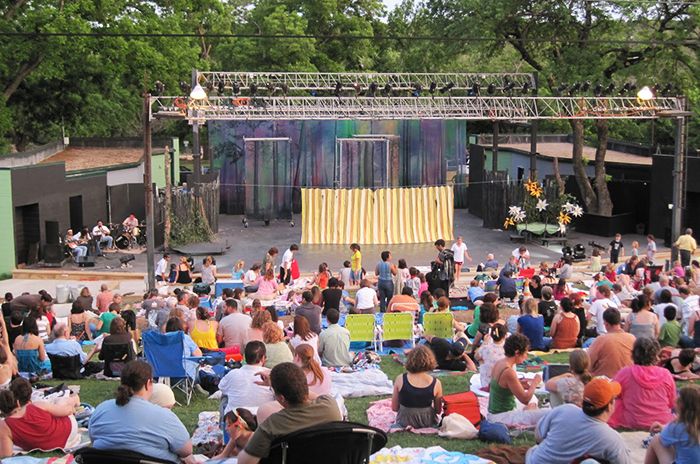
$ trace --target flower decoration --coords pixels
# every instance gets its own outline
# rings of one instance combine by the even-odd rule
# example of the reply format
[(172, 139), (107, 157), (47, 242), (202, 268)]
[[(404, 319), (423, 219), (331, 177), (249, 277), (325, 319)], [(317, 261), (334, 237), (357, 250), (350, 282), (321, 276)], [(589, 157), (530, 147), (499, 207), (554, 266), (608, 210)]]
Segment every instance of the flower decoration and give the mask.
[(561, 225), (565, 225), (570, 223), (571, 221), (571, 217), (568, 213), (562, 212), (560, 212), (558, 219), (559, 224)]
[(525, 211), (520, 207), (516, 206), (511, 206), (509, 209), (509, 215), (512, 220), (517, 223), (521, 222), (525, 219), (526, 215)]
[(546, 199), (539, 199), (537, 203), (535, 208), (539, 211), (542, 212), (546, 210), (548, 206), (548, 203)]
[(536, 181), (532, 180), (529, 180), (525, 182), (524, 186), (527, 192), (532, 196), (536, 198), (539, 198), (543, 193), (543, 189), (541, 185)]
[(574, 205), (570, 212), (574, 217), (578, 217), (582, 216), (583, 212), (583, 211), (582, 207), (578, 205)]
[(559, 232), (563, 235), (567, 234), (566, 233), (567, 228), (565, 224), (560, 223), (559, 226)]
[(503, 226), (504, 229), (508, 229), (508, 227), (516, 225), (512, 218), (511, 219), (510, 217), (506, 219)]
[(562, 211), (566, 212), (567, 213), (571, 213), (575, 206), (577, 206), (568, 201), (561, 206)]

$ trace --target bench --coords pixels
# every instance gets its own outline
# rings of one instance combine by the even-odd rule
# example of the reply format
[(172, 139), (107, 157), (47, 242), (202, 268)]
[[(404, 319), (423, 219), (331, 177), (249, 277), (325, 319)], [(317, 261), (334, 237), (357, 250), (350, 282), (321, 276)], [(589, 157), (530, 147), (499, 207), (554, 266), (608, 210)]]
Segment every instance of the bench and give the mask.
[(525, 243), (526, 239), (527, 238), (523, 235), (517, 234), (510, 234), (510, 236), (509, 237), (511, 242), (524, 243)]
[(563, 245), (566, 246), (567, 244), (567, 238), (565, 237), (542, 237), (541, 239), (543, 247), (544, 246), (548, 246), (550, 243)]

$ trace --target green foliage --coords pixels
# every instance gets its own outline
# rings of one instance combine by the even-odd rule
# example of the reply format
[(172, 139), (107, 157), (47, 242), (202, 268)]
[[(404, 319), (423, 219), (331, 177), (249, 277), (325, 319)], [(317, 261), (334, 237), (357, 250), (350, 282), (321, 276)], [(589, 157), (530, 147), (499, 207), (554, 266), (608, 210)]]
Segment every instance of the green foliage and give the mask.
[(213, 235), (207, 219), (196, 206), (196, 202), (190, 202), (191, 206), (188, 210), (182, 211), (177, 211), (177, 214), (171, 214), (171, 246), (178, 246), (201, 242), (208, 242), (212, 240)]

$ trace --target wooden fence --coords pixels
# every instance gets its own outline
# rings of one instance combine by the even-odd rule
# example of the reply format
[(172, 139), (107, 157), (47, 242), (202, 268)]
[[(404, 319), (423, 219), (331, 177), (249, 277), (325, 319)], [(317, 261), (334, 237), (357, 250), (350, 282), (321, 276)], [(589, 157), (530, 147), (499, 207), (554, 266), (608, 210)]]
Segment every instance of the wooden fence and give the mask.
[[(493, 229), (501, 229), (508, 214), (508, 208), (511, 206), (522, 206), (526, 193), (521, 182), (510, 180), (506, 172), (502, 171), (496, 172), (484, 172), (483, 197), (482, 196), (483, 204), (482, 210), (483, 214), (483, 227)], [(556, 184), (552, 181), (546, 180), (544, 187), (544, 197), (550, 202), (558, 196), (558, 192)]]
[[(204, 212), (210, 228), (212, 232), (217, 233), (219, 224), (220, 188), (218, 176), (214, 176), (210, 179), (204, 178), (199, 190)], [(172, 187), (172, 216), (179, 218), (182, 222), (193, 216), (195, 198), (194, 193), (190, 186), (189, 188), (177, 187)], [(155, 222), (156, 234), (162, 237), (164, 233), (164, 228), (166, 213), (165, 195), (162, 192), (156, 199), (154, 215), (155, 215)]]

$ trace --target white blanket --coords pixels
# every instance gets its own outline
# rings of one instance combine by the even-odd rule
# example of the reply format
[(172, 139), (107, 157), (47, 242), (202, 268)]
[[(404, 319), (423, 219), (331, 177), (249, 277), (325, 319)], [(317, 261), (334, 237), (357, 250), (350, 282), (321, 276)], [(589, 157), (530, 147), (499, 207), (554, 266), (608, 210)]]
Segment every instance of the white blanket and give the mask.
[(332, 387), (331, 391), (333, 395), (339, 394), (344, 398), (385, 395), (391, 395), (393, 391), (393, 385), (384, 372), (379, 369), (367, 369), (359, 371), (348, 373), (331, 372), (332, 380)]

